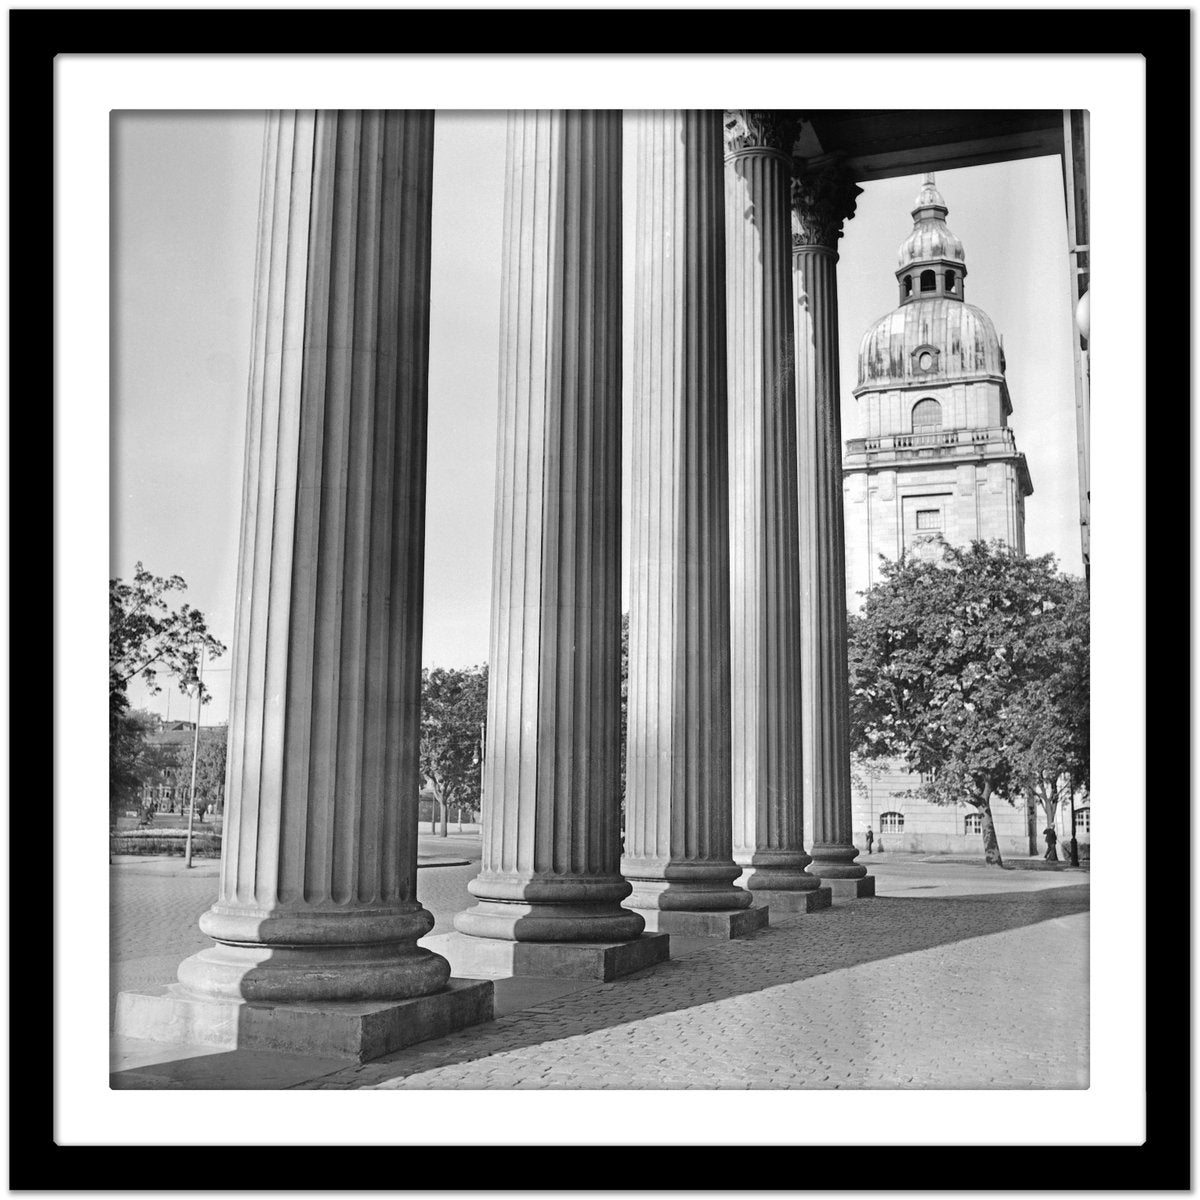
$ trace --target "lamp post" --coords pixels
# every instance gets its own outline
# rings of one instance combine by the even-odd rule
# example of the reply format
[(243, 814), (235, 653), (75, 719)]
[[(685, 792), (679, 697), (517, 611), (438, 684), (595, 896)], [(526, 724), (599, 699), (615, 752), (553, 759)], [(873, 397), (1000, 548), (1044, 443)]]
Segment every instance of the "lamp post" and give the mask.
[(198, 753), (198, 743), (203, 693), (202, 682), (204, 655), (204, 648), (202, 644), (200, 651), (196, 688), (197, 696), (197, 710), (194, 734), (188, 818), (185, 852), (185, 868), (192, 868), (192, 844), (195, 807), (195, 793)]

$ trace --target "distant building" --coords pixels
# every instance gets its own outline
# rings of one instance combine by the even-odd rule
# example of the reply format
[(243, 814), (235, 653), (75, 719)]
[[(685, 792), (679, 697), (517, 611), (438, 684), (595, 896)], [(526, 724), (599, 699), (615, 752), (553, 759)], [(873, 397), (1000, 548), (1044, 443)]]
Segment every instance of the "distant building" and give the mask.
[[(141, 800), (142, 807), (165, 813), (186, 811), (190, 790), (190, 778), (185, 784), (169, 783), (161, 779), (147, 779), (142, 785)], [(144, 733), (144, 741), (151, 750), (178, 747), (178, 752), (188, 756), (188, 762), (195, 737), (196, 724), (192, 721), (159, 719), (157, 727)], [(228, 736), (228, 725), (200, 726), (199, 737), (201, 743), (217, 740), (225, 740)], [(215, 813), (223, 812), (223, 786), (221, 795), (211, 807)]]
[[(1034, 492), (1027, 464), (1007, 423), (1012, 411), (1003, 345), (987, 313), (965, 301), (966, 264), (963, 245), (946, 225), (947, 207), (930, 173), (925, 178), (912, 213), (914, 228), (900, 248), (897, 271), (899, 305), (868, 328), (860, 345), (858, 385), (854, 388), (865, 436), (848, 440), (843, 467), (848, 606), (852, 612), (861, 605), (861, 593), (879, 581), (880, 556), (896, 561), (902, 552), (933, 555), (940, 538), (952, 544), (998, 539), (1025, 553), (1025, 499)], [(969, 852), (979, 849), (980, 818), (973, 808), (940, 806), (901, 795), (917, 783), (900, 763), (856, 775), (853, 790), (853, 827), (856, 844), (865, 849), (868, 826), (883, 850)], [(999, 801), (992, 810), (1002, 854), (1037, 853), (1045, 818)], [(1090, 812), (1077, 809), (1077, 838), (1090, 841)], [(1060, 816), (1059, 838), (1068, 838), (1069, 812)]]

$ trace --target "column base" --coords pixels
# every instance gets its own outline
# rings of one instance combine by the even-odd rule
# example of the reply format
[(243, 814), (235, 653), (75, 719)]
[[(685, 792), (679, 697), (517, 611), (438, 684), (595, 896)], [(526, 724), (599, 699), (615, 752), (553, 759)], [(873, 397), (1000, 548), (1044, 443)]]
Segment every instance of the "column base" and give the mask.
[(609, 981), (669, 960), (669, 937), (663, 933), (648, 933), (629, 940), (616, 942), (522, 942), (474, 936), (456, 932), (425, 937), (420, 944), (449, 961), (454, 974), (478, 978), (505, 978), (518, 975), (549, 976)]
[(783, 891), (768, 889), (758, 889), (753, 892), (754, 905), (789, 914), (801, 914), (830, 909), (834, 892), (828, 884), (815, 889), (802, 891)]
[(832, 891), (832, 895), (835, 900), (870, 898), (875, 897), (875, 878), (869, 875), (861, 878), (845, 879), (825, 879), (825, 885)]
[(700, 937), (730, 939), (743, 936), (769, 926), (769, 909), (764, 905), (736, 910), (716, 910), (700, 911), (641, 909), (636, 910), (645, 918), (647, 931), (671, 934), (683, 937)]
[(441, 993), (396, 1001), (269, 1003), (195, 997), (176, 984), (140, 992), (119, 993), (113, 1035), (156, 1041), (199, 1044), (225, 1050), (249, 1049), (330, 1058), (345, 1058), (363, 1062), (419, 1042), (436, 1038), (464, 1027), (493, 1020), (493, 984), (488, 980), (452, 978)]

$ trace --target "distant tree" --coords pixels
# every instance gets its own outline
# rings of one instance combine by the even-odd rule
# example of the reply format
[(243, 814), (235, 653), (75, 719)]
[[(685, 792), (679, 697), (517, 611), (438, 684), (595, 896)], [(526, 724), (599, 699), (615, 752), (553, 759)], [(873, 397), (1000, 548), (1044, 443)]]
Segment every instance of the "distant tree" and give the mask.
[(464, 669), (424, 669), (422, 675), (420, 770), (429, 783), (441, 814), (441, 836), (447, 836), (450, 804), (477, 810), (480, 804), (480, 750), (487, 713), (487, 666)]
[(1054, 675), (1073, 644), (1065, 637), (1060, 609), (1074, 600), (1077, 582), (1058, 572), (1052, 555), (1025, 559), (998, 543), (975, 542), (965, 548), (942, 546), (942, 562), (903, 558), (882, 564), (882, 580), (867, 592), (861, 611), (848, 619), (852, 748), (864, 759), (902, 758), (922, 779), (912, 793), (938, 804), (968, 803), (980, 813), (986, 862), (1003, 865), (990, 806), (995, 798), (1014, 804), (1021, 795), (1029, 745), (1029, 727), (1021, 717), (1032, 695)]
[(132, 582), (110, 579), (110, 665), (109, 694), (110, 744), (110, 804), (114, 809), (129, 798), (135, 785), (140, 792), (141, 781), (137, 768), (144, 752), (145, 722), (129, 714), (128, 685), (139, 677), (151, 696), (161, 693), (161, 675), (173, 677), (183, 692), (199, 696), (202, 704), (211, 697), (197, 676), (202, 650), (213, 660), (225, 652), (225, 646), (209, 633), (204, 615), (186, 603), (174, 609), (169, 593), (186, 591), (186, 584), (180, 576), (155, 577), (138, 561)]
[(143, 710), (129, 710), (127, 705), (122, 709), (114, 710), (110, 705), (110, 730), (109, 753), (110, 781), (109, 785), (110, 817), (114, 821), (121, 812), (142, 806), (142, 786), (149, 769), (145, 733), (155, 726), (154, 716)]
[[(1060, 648), (1054, 668), (1047, 675), (1030, 680), (1012, 707), (1009, 718), (1017, 735), (1018, 751), (1013, 770), (1028, 798), (1042, 810), (1047, 827), (1054, 827), (1060, 807), (1090, 789), (1090, 619), (1088, 594), (1083, 580), (1071, 580), (1064, 600), (1042, 617), (1051, 627), (1046, 632)], [(1058, 859), (1053, 846), (1048, 847), (1048, 856)]]
[[(110, 708), (114, 697), (125, 698), (130, 681), (139, 677), (150, 694), (155, 695), (162, 691), (158, 678), (161, 673), (173, 676), (184, 690), (195, 693), (200, 655), (203, 649), (212, 660), (224, 654), (225, 646), (208, 632), (206, 617), (199, 611), (186, 604), (173, 608), (168, 596), (172, 591), (184, 592), (187, 585), (180, 576), (158, 577), (151, 575), (138, 561), (132, 583), (117, 579), (110, 580)], [(201, 686), (199, 690), (203, 701), (209, 700), (209, 691)]]

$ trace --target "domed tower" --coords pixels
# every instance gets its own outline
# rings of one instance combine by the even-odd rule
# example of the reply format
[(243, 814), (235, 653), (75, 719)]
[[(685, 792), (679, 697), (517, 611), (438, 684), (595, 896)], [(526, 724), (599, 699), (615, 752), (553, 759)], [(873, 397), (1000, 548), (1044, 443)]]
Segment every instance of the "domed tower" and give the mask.
[(865, 436), (847, 441), (844, 475), (848, 605), (855, 610), (862, 601), (858, 594), (879, 580), (878, 555), (895, 560), (903, 550), (932, 554), (936, 539), (963, 545), (974, 539), (1001, 539), (1024, 554), (1024, 500), (1033, 490), (1027, 466), (1006, 423), (1013, 409), (1006, 381), (1004, 351), (989, 316), (963, 299), (967, 271), (962, 243), (947, 227), (948, 207), (929, 173), (915, 201), (913, 230), (900, 248), (896, 273), (900, 304), (868, 329), (860, 345), (857, 397)]

